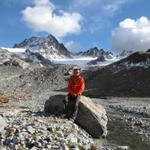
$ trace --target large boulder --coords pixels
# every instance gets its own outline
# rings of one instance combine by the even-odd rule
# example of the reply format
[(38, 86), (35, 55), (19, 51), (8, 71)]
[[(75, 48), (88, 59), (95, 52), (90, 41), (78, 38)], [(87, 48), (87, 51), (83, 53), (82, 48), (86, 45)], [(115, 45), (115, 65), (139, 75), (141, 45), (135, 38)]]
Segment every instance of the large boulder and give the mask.
[(17, 58), (16, 58), (12, 60), (12, 65), (17, 66), (18, 66), (24, 69), (29, 68), (29, 64), (22, 60)]
[(101, 136), (106, 136), (107, 134), (107, 124), (108, 120), (107, 118), (105, 109), (100, 105), (99, 104), (95, 104), (90, 98), (83, 96), (80, 97), (79, 109), (78, 113), (77, 118), (75, 121), (75, 122), (89, 133), (92, 137), (97, 138)]
[[(93, 137), (95, 138), (99, 138), (101, 136), (106, 136), (107, 134), (107, 123), (108, 119), (107, 118), (105, 109), (100, 105), (96, 104), (89, 98), (84, 96), (80, 96), (80, 100), (78, 113), (77, 117), (75, 121), (75, 123), (81, 127), (86, 131)], [(64, 108), (63, 101), (65, 100), (66, 96), (64, 95), (56, 95), (51, 97), (46, 101), (44, 109), (45, 113), (55, 114), (56, 115), (60, 115), (64, 112)]]
[(54, 95), (56, 96), (52, 96), (49, 98), (50, 99), (45, 102), (44, 111), (46, 113), (52, 114), (59, 115), (63, 114), (64, 110), (64, 101), (66, 97), (65, 95)]

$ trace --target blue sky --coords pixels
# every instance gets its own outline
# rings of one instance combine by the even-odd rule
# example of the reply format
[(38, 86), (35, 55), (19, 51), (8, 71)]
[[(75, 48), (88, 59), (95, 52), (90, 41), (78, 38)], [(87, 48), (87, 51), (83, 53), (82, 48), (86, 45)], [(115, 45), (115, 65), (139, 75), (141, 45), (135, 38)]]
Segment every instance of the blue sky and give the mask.
[(92, 47), (96, 46), (102, 48), (106, 50), (117, 52), (123, 50), (145, 50), (150, 48), (150, 10), (149, 12), (150, 0), (0, 0), (0, 47), (12, 47), (16, 43), (18, 43), (22, 41), (26, 38), (33, 36), (46, 36), (52, 34), (57, 37), (59, 41), (64, 43), (70, 50), (75, 51), (86, 50)]

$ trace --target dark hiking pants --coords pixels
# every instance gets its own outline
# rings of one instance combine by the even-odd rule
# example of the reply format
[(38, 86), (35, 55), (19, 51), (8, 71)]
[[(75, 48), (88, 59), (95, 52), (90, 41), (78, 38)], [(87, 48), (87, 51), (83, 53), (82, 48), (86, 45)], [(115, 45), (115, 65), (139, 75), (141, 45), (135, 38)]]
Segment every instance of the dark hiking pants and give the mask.
[(77, 116), (78, 110), (79, 101), (79, 97), (77, 96), (73, 96), (69, 94), (68, 95), (68, 96), (66, 100), (65, 101), (65, 110), (66, 118), (75, 120)]

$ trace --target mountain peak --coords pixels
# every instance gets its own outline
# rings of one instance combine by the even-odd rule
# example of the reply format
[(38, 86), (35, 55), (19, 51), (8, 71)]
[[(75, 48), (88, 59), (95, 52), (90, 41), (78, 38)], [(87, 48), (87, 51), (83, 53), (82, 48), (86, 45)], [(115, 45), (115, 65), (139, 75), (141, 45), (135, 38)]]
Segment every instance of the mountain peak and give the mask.
[(39, 52), (41, 55), (48, 59), (60, 58), (71, 57), (71, 52), (67, 50), (67, 49), (63, 44), (58, 42), (58, 40), (51, 34), (46, 37), (36, 37), (34, 36), (30, 38), (26, 39), (22, 42), (18, 44), (16, 44), (15, 43), (14, 48), (22, 48), (29, 49), (31, 51)]
[(92, 47), (94, 48), (91, 48), (84, 52), (80, 52), (78, 53), (82, 56), (96, 57), (101, 57), (102, 55), (106, 57), (106, 59), (108, 55), (114, 55), (110, 52), (106, 51), (101, 48), (96, 47)]
[(47, 40), (50, 42), (57, 43), (58, 44), (59, 43), (57, 39), (52, 35), (51, 34), (49, 35), (44, 39)]

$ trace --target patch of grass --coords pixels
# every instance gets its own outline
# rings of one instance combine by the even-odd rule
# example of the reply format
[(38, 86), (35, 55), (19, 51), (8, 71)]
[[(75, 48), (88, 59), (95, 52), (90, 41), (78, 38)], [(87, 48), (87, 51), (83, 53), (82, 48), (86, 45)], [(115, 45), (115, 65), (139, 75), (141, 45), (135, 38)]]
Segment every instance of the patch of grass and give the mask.
[(7, 103), (11, 100), (16, 101), (28, 99), (32, 99), (32, 96), (30, 95), (27, 96), (23, 95), (8, 95), (2, 94), (4, 95), (0, 95), (0, 103)]
[(0, 103), (8, 103), (10, 99), (10, 97), (8, 96), (0, 96)]

